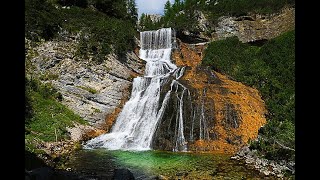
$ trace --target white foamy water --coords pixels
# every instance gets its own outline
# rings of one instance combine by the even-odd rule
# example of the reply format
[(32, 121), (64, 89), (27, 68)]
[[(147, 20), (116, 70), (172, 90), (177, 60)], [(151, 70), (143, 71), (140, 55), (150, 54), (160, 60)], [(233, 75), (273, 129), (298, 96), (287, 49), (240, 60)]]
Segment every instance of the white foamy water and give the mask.
[[(171, 52), (171, 28), (164, 28), (156, 31), (150, 31), (140, 32), (140, 39), (141, 43), (140, 58), (146, 61), (145, 73), (143, 77), (138, 77), (133, 80), (133, 86), (130, 99), (126, 102), (113, 127), (110, 133), (99, 136), (87, 142), (84, 146), (86, 148), (106, 148), (112, 150), (116, 150), (120, 149), (125, 150), (149, 150), (158, 121), (162, 118), (163, 112), (170, 97), (171, 90), (167, 92), (163, 101), (160, 103), (160, 92), (162, 84), (178, 67), (170, 61)], [(179, 133), (180, 137), (182, 132), (182, 140), (179, 136), (179, 144), (184, 144), (183, 130), (181, 130)], [(175, 72), (177, 80), (183, 75), (184, 68), (179, 73)], [(184, 129), (183, 128), (183, 119), (180, 119), (179, 122), (179, 129)], [(180, 109), (180, 116), (182, 117), (182, 113)], [(182, 102), (182, 97), (180, 97)]]

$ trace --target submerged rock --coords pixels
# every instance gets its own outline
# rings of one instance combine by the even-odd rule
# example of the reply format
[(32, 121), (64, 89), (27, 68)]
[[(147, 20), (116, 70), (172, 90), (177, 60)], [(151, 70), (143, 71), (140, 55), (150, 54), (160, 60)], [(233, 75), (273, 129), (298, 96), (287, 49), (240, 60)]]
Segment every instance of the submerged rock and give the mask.
[(127, 169), (123, 169), (123, 168), (121, 169), (117, 169), (114, 171), (114, 175), (112, 179), (115, 180), (133, 180), (135, 179), (132, 173), (133, 172), (131, 172)]

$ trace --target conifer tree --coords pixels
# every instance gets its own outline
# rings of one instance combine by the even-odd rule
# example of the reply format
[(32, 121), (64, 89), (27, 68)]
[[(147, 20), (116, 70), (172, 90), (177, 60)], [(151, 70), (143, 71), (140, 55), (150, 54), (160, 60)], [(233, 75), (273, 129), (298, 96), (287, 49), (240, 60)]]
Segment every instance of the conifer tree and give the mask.
[(127, 5), (128, 13), (132, 22), (134, 23), (132, 24), (136, 24), (136, 23), (138, 19), (138, 15), (137, 11), (136, 4), (135, 0), (127, 0)]

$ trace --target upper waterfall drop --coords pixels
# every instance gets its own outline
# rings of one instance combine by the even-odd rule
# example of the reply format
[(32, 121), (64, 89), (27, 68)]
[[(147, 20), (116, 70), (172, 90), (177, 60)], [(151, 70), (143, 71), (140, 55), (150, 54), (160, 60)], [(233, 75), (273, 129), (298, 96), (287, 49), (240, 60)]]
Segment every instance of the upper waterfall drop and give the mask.
[(160, 93), (162, 85), (165, 83), (171, 74), (172, 76), (177, 68), (177, 66), (170, 61), (172, 45), (171, 41), (172, 33), (171, 28), (163, 28), (156, 31), (150, 31), (140, 32), (140, 36), (141, 48), (139, 54), (140, 58), (146, 61), (145, 73), (143, 77), (134, 78), (133, 82), (133, 86), (130, 99), (126, 102), (113, 127), (110, 133), (99, 136), (87, 142), (84, 146), (86, 148), (96, 148), (100, 147), (112, 150), (122, 149), (125, 150), (149, 150), (151, 145), (152, 139), (157, 126), (158, 121), (162, 118), (162, 114), (165, 107), (170, 96), (171, 91), (168, 91), (164, 99), (160, 103)]

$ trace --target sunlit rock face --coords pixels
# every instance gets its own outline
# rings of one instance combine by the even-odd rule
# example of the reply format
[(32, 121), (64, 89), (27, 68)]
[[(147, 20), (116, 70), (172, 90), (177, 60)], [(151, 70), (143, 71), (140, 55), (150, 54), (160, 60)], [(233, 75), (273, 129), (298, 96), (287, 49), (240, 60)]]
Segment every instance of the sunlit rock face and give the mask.
[[(184, 75), (179, 79), (179, 83), (186, 87), (187, 90), (178, 87), (173, 89), (172, 95), (180, 98), (170, 98), (166, 110), (155, 134), (153, 144), (153, 149), (172, 150), (181, 150), (181, 148), (177, 148), (176, 138), (179, 133), (179, 112), (183, 111), (183, 123), (184, 145), (188, 151), (206, 151), (222, 153), (234, 153), (241, 147), (257, 137), (259, 128), (266, 123), (265, 115), (266, 111), (264, 102), (261, 98), (257, 90), (234, 81), (221, 74), (211, 70), (209, 68), (201, 66), (202, 55), (205, 45), (201, 44), (195, 45), (186, 44), (180, 42), (177, 50), (173, 51), (173, 59), (178, 67), (185, 67)], [(169, 86), (162, 89), (163, 93), (169, 90)], [(179, 109), (181, 98), (183, 101), (183, 107)]]
[(251, 42), (261, 40), (270, 39), (274, 38), (278, 36), (282, 33), (294, 29), (295, 25), (295, 8), (283, 8), (280, 12), (269, 15), (251, 14), (247, 16), (231, 17), (224, 16), (219, 18), (217, 25), (214, 27), (215, 31), (211, 35), (211, 40), (218, 40), (233, 36), (237, 36), (241, 42)]
[(220, 40), (225, 39), (229, 37), (237, 36), (241, 42), (248, 42), (263, 41), (271, 39), (276, 37), (283, 33), (295, 28), (295, 8), (291, 7), (286, 7), (277, 13), (266, 15), (251, 13), (245, 16), (223, 16), (218, 19), (214, 23), (206, 18), (205, 12), (197, 11), (195, 13), (195, 17), (197, 21), (197, 25), (195, 27), (196, 31), (192, 31), (184, 30), (177, 32), (177, 37), (186, 43), (196, 43), (203, 42)]
[(114, 54), (109, 54), (102, 63), (98, 64), (93, 61), (89, 58), (79, 58), (76, 56), (80, 35), (76, 35), (65, 32), (61, 32), (58, 37), (49, 41), (45, 41), (28, 51), (34, 51), (34, 55), (30, 59), (26, 71), (26, 75), (37, 77), (44, 83), (51, 83), (63, 96), (62, 104), (66, 105), (70, 109), (75, 113), (79, 115), (91, 125), (97, 128), (105, 130), (109, 130), (114, 120), (113, 116), (116, 116), (119, 111), (130, 94), (130, 89), (132, 85), (132, 79), (140, 74), (144, 72), (144, 62), (133, 52), (126, 52), (124, 60)]

